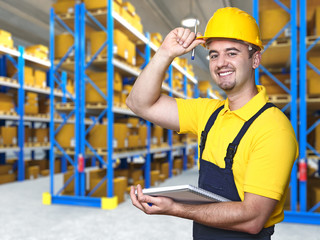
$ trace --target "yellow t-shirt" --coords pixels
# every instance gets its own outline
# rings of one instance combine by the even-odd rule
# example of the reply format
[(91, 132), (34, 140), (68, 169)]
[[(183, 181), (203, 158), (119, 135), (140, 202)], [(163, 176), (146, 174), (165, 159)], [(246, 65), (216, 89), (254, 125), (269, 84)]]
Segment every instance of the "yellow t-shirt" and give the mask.
[[(292, 166), (295, 160), (298, 156), (298, 146), (293, 128), (288, 118), (277, 108), (269, 108), (258, 117), (252, 124), (241, 140), (234, 158), (233, 168), (235, 183), (241, 200), (244, 200), (244, 191), (277, 200), (279, 201), (274, 211), (264, 227), (268, 227), (282, 221), (284, 217), (283, 208), (288, 188)], [(215, 164), (222, 168), (225, 167), (224, 159), (228, 145), (231, 143), (239, 132), (245, 121), (249, 120), (258, 110), (264, 106), (268, 99), (264, 86), (257, 85), (259, 93), (240, 109), (233, 111), (229, 109), (228, 99), (224, 101), (212, 99), (176, 99), (178, 107), (180, 129), (180, 133), (192, 133), (198, 135), (198, 142), (208, 120), (212, 113), (221, 106), (224, 105), (208, 135), (202, 158)]]

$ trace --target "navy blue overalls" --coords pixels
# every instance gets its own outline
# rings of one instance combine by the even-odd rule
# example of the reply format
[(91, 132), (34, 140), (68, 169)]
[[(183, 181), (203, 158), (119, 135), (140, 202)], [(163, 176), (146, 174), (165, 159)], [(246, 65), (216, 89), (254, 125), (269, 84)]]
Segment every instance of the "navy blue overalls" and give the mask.
[[(200, 149), (200, 162), (199, 179), (198, 183), (199, 187), (229, 199), (232, 201), (241, 201), (235, 183), (232, 169), (233, 159), (240, 141), (252, 123), (262, 112), (271, 107), (276, 107), (271, 103), (266, 103), (258, 112), (247, 121), (246, 121), (238, 134), (231, 144), (229, 144), (225, 158), (225, 168), (222, 168), (208, 161), (202, 159), (202, 155), (204, 150), (208, 133), (213, 125), (219, 113), (223, 109), (223, 105), (215, 111), (210, 117), (204, 129), (201, 134)], [(265, 240), (270, 239), (274, 231), (274, 226), (268, 228), (264, 228), (259, 234), (252, 235), (247, 233), (220, 229), (210, 227), (194, 222), (193, 225), (193, 236), (195, 240), (224, 240), (247, 239), (245, 240), (258, 239)]]

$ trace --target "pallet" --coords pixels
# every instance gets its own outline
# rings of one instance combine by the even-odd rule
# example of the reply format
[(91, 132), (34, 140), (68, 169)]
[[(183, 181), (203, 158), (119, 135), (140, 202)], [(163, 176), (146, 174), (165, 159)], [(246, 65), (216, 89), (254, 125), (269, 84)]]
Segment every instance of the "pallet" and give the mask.
[(107, 107), (106, 103), (99, 102), (97, 103), (86, 103), (86, 108), (91, 109), (103, 109), (107, 108)]
[(15, 116), (19, 115), (13, 110), (11, 111), (0, 111), (0, 115)]
[(38, 89), (45, 90), (49, 90), (51, 89), (47, 86), (40, 86), (35, 84), (25, 83), (25, 87), (26, 86)]
[(64, 111), (73, 110), (75, 107), (75, 103), (73, 102), (68, 102), (66, 103), (57, 103), (56, 106), (56, 110)]
[[(307, 36), (306, 39), (306, 44), (309, 45), (313, 44), (319, 36)], [(320, 41), (318, 41), (317, 44), (320, 44)]]
[(46, 118), (44, 119), (49, 118), (49, 114), (42, 114), (38, 113), (36, 114), (27, 114), (24, 116), (29, 117), (42, 118)]
[(1, 76), (0, 79), (0, 81), (5, 82), (11, 83), (14, 84), (18, 84), (18, 81), (15, 79), (10, 78)]
[(0, 46), (13, 50), (18, 51), (16, 47), (12, 47), (7, 45), (3, 43), (1, 43)]
[(19, 146), (16, 144), (2, 144), (1, 143), (0, 148), (15, 148)]
[(269, 95), (269, 99), (270, 101), (275, 103), (279, 102), (283, 103), (281, 102), (290, 102), (291, 100), (291, 96), (288, 94), (281, 94), (277, 95)]
[(41, 57), (35, 55), (37, 54), (30, 53), (26, 53), (26, 55), (31, 56), (38, 59), (45, 61), (49, 61), (48, 57), (45, 58)]
[[(276, 39), (272, 42), (270, 46), (273, 46), (271, 47), (282, 45), (280, 46), (285, 45), (291, 45), (291, 39), (290, 37), (286, 37), (284, 38), (280, 38)], [(268, 44), (271, 39), (265, 39), (267, 40), (262, 40), (264, 46)]]

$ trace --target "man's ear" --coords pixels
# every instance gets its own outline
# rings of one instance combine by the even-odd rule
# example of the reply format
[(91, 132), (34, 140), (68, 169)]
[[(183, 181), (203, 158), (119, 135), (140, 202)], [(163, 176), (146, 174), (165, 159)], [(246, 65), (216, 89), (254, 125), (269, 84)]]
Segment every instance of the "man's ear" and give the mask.
[(258, 68), (261, 62), (261, 53), (262, 52), (258, 51), (256, 52), (255, 52), (252, 58), (253, 62), (252, 63), (253, 70), (254, 69)]

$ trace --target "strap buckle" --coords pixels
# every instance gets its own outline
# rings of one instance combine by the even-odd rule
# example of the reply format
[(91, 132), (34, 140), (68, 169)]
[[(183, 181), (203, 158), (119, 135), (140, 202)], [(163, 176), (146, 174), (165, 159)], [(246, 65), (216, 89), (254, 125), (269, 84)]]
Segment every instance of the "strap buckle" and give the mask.
[(204, 131), (202, 131), (201, 134), (200, 141), (200, 145), (199, 146), (201, 149), (204, 148), (206, 141), (207, 137), (207, 133)]
[(232, 160), (230, 161), (233, 162), (233, 159), (235, 154), (237, 150), (237, 146), (239, 145), (231, 143), (228, 145), (226, 156), (226, 159)]

